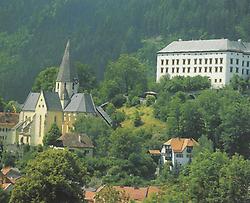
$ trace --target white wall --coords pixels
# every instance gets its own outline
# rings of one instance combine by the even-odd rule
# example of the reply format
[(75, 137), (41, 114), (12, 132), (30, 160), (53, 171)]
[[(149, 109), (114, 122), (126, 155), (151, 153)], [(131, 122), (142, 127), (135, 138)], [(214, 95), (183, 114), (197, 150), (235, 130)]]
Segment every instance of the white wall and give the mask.
[[(159, 53), (157, 56), (157, 74), (156, 81), (159, 82), (160, 78), (164, 75), (169, 75), (171, 78), (175, 76), (189, 76), (191, 77), (199, 75), (209, 77), (211, 81), (212, 87), (217, 88), (223, 87), (226, 83), (227, 85), (234, 74), (237, 74), (246, 78), (250, 76), (250, 67), (247, 67), (247, 61), (250, 61), (249, 55), (245, 55), (241, 53), (227, 52), (205, 52), (201, 53)], [(234, 64), (230, 65), (230, 60), (232, 57), (234, 61)], [(239, 68), (239, 73), (235, 73), (236, 67)], [(239, 65), (236, 65), (236, 59), (239, 59)], [(230, 67), (233, 67), (233, 73), (230, 72)], [(242, 76), (242, 67), (244, 69), (244, 73)], [(242, 66), (242, 62), (244, 59), (244, 66)], [(183, 59), (185, 59), (185, 64), (183, 64)], [(190, 64), (188, 64), (188, 59), (190, 59)], [(197, 63), (195, 65), (195, 59), (197, 59)], [(212, 59), (212, 63), (210, 65), (210, 59)], [(188, 68), (190, 68), (190, 72), (188, 74)], [(247, 73), (246, 69), (249, 69), (248, 75)], [(210, 73), (210, 67), (213, 70)], [(179, 64), (177, 64), (177, 60), (179, 60)], [(172, 68), (174, 68), (174, 72), (172, 72)], [(185, 72), (183, 72), (183, 68), (185, 68)], [(174, 64), (173, 65), (172, 60), (174, 60)], [(207, 58), (207, 64), (205, 63)], [(219, 61), (216, 63), (216, 59)], [(161, 64), (163, 59), (163, 65)], [(194, 70), (196, 67), (196, 73)], [(199, 71), (201, 67), (201, 72)], [(200, 62), (200, 58), (201, 60), (201, 65)], [(168, 64), (165, 62), (168, 61)], [(176, 70), (179, 69), (179, 72)], [(204, 70), (207, 69), (207, 72)], [(222, 64), (221, 60), (222, 58)], [(222, 73), (221, 69), (222, 67)]]

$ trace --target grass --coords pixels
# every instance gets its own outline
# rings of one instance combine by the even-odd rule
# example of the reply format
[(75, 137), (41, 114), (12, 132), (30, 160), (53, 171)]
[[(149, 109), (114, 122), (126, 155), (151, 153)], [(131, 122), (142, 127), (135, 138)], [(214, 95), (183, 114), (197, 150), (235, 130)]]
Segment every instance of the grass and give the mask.
[(137, 107), (123, 107), (118, 110), (126, 114), (126, 119), (123, 123), (122, 121), (122, 127), (134, 128), (134, 119), (136, 112), (139, 112), (139, 114), (143, 123), (144, 124), (136, 128), (141, 129), (152, 131), (153, 134), (158, 134), (165, 131), (166, 129), (166, 123), (165, 123), (154, 117), (153, 108), (154, 107), (148, 107), (144, 105), (141, 105)]

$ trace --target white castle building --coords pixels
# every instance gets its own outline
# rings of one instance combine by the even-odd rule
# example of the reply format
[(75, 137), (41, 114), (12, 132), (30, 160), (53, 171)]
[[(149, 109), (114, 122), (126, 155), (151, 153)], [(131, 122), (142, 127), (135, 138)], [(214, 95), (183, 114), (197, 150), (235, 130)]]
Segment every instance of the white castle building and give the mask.
[(200, 40), (184, 41), (180, 40), (178, 41), (174, 41), (164, 48), (157, 53), (157, 77), (156, 79), (159, 83), (160, 78), (167, 75), (171, 78), (175, 76), (189, 76), (191, 77), (199, 75), (202, 76), (206, 76), (210, 79), (212, 87), (216, 88), (220, 88), (229, 83), (234, 74), (236, 74), (244, 78), (248, 78), (250, 75), (250, 43), (243, 42), (242, 40), (235, 41), (231, 41), (227, 39), (215, 39), (211, 40)]

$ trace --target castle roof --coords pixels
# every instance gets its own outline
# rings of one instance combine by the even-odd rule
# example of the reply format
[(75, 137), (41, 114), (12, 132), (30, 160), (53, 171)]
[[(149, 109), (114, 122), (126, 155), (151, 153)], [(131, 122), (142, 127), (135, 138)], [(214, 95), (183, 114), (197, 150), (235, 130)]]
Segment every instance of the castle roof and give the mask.
[(178, 41), (174, 41), (164, 48), (158, 52), (158, 54), (165, 53), (173, 53), (192, 52), (212, 52), (210, 51), (217, 52), (226, 51), (241, 52), (250, 54), (250, 43), (243, 42), (242, 40), (235, 41), (231, 41), (227, 39), (214, 39), (210, 40), (196, 40), (184, 41), (180, 40)]
[(56, 81), (59, 82), (73, 82), (74, 80), (74, 79), (78, 78), (77, 74), (74, 68), (74, 66), (72, 66), (70, 58), (70, 43), (68, 40), (66, 47), (62, 61), (60, 66), (58, 75)]
[(54, 92), (43, 92), (45, 100), (45, 101), (47, 108), (48, 111), (62, 111), (62, 108), (58, 93)]
[(69, 112), (86, 113), (96, 113), (95, 108), (95, 106), (91, 95), (86, 93), (78, 93), (73, 95), (69, 104), (68, 104), (64, 110), (64, 112)]
[(23, 106), (22, 110), (25, 111), (35, 111), (36, 105), (38, 101), (40, 94), (41, 93), (36, 93), (30, 92)]

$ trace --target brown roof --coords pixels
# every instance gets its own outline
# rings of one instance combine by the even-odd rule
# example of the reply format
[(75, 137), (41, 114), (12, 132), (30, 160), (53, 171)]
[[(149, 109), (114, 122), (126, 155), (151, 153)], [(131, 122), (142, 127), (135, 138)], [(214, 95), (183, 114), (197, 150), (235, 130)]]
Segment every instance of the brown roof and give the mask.
[(114, 186), (114, 188), (118, 191), (126, 192), (124, 193), (129, 196), (130, 200), (141, 201), (142, 201), (147, 197), (147, 193), (148, 189), (147, 187), (141, 188), (130, 187)]
[(10, 113), (0, 112), (0, 126), (2, 127), (11, 128), (13, 127), (18, 123), (19, 119), (19, 113)]
[(63, 146), (71, 148), (93, 148), (94, 146), (91, 140), (88, 136), (84, 134), (72, 133), (67, 133), (58, 138), (59, 141), (62, 141), (63, 145)]
[(164, 145), (171, 145), (171, 149), (172, 148), (174, 152), (181, 152), (188, 146), (192, 147), (198, 145), (198, 144), (194, 139), (190, 138), (173, 138), (164, 143)]
[(96, 194), (96, 192), (91, 191), (87, 191), (86, 190), (84, 199), (88, 202), (91, 203), (89, 202), (94, 202), (94, 198)]
[(148, 152), (152, 155), (160, 155), (160, 153), (161, 155), (160, 150), (149, 150)]

